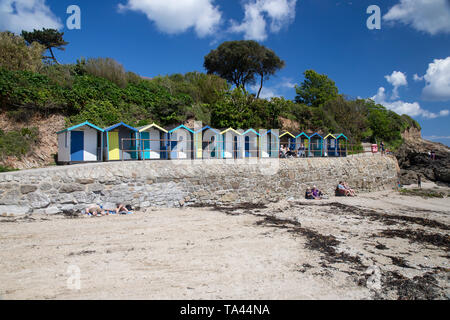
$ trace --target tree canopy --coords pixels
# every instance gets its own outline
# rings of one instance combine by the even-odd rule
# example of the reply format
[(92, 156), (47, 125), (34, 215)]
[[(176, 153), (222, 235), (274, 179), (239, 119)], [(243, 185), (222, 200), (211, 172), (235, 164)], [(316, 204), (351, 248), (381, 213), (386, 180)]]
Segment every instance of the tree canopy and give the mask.
[(45, 57), (51, 59), (57, 64), (59, 64), (55, 57), (52, 49), (55, 48), (63, 51), (65, 50), (64, 46), (68, 45), (68, 42), (64, 41), (63, 37), (64, 33), (59, 31), (55, 29), (49, 29), (43, 28), (42, 30), (38, 30), (34, 29), (32, 32), (22, 31), (22, 37), (30, 44), (36, 42), (42, 45), (50, 51), (51, 57)]
[(278, 57), (275, 52), (259, 44), (258, 42), (250, 40), (242, 40), (240, 41), (228, 41), (223, 43), (216, 49), (211, 51), (204, 59), (204, 66), (208, 73), (218, 75), (229, 82), (239, 88), (245, 89), (247, 84), (254, 84), (258, 75), (260, 78), (260, 86), (256, 97), (259, 98), (264, 82), (285, 66), (285, 62)]
[(304, 72), (305, 79), (300, 86), (295, 86), (297, 95), (295, 99), (297, 103), (301, 103), (310, 106), (317, 107), (322, 105), (328, 101), (334, 99), (338, 97), (338, 89), (334, 81), (330, 79), (327, 75), (322, 75), (313, 70), (308, 70)]

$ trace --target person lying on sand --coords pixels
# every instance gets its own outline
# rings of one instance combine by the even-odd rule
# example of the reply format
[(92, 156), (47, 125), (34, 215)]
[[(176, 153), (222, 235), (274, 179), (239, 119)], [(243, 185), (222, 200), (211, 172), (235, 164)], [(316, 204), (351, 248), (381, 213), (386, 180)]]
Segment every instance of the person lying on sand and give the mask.
[(94, 216), (98, 216), (99, 214), (103, 216), (104, 214), (105, 216), (105, 211), (98, 205), (93, 205), (87, 208), (86, 209), (86, 214), (92, 214)]
[(120, 203), (119, 202), (116, 206), (116, 214), (128, 214), (129, 211), (124, 204)]

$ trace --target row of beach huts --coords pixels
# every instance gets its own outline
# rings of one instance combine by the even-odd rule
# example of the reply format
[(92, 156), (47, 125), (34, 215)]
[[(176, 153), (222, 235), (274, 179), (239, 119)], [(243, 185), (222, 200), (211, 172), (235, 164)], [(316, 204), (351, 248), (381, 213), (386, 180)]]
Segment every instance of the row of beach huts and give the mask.
[(158, 160), (181, 159), (228, 159), (259, 158), (278, 158), (280, 154), (280, 146), (286, 146), (291, 150), (300, 151), (300, 156), (311, 157), (347, 157), (348, 138), (343, 134), (329, 134), (325, 136), (316, 133), (308, 134), (303, 132), (298, 134), (285, 131), (280, 133), (276, 130), (236, 130), (232, 128), (219, 130), (206, 126), (197, 130), (189, 128), (183, 125), (166, 128), (153, 124), (137, 128), (128, 125), (122, 122), (107, 128), (101, 128), (89, 122), (85, 122), (58, 132), (58, 162), (62, 164), (88, 162), (116, 161), (125, 160)]

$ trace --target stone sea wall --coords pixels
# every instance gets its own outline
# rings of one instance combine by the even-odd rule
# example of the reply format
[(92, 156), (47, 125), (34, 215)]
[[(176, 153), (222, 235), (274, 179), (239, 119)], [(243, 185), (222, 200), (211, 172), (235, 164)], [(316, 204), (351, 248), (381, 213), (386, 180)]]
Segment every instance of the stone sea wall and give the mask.
[(117, 201), (130, 204), (137, 209), (144, 209), (150, 207), (177, 207), (195, 204), (231, 204), (248, 202), (256, 203), (279, 200), (285, 198), (303, 199), (306, 188), (315, 185), (330, 195), (334, 195), (334, 190), (339, 180), (345, 180), (358, 191), (370, 191), (393, 188), (398, 180), (398, 163), (393, 157), (372, 156), (366, 157), (296, 159), (249, 159), (245, 160), (163, 161), (98, 163), (46, 168), (0, 174), (0, 215), (41, 214), (54, 214), (79, 210), (96, 203), (101, 204), (106, 208), (114, 208)]

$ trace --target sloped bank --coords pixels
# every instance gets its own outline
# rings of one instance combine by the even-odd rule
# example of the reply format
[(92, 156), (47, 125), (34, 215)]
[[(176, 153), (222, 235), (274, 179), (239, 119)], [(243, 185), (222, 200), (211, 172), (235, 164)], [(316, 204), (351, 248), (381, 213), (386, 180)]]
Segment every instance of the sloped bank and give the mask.
[(223, 160), (193, 161), (169, 161), (127, 162), (88, 164), (40, 169), (0, 174), (0, 214), (54, 214), (82, 209), (93, 203), (99, 203), (108, 208), (119, 202), (129, 203), (136, 208), (159, 207), (177, 207), (195, 204), (211, 204), (264, 203), (291, 197), (302, 198), (306, 188), (316, 185), (331, 196), (339, 180), (345, 180), (358, 191), (371, 191), (389, 189), (395, 186), (398, 178), (398, 163), (393, 157), (368, 157), (331, 159), (323, 158), (318, 159), (254, 160), (227, 161)]

